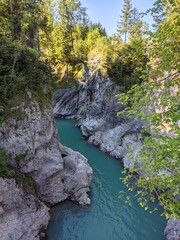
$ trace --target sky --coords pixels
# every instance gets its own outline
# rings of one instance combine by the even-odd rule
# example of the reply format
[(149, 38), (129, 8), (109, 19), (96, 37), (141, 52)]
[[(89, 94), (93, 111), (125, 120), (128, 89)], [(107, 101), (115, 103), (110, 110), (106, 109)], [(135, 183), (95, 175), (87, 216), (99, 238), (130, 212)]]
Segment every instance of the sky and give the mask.
[[(123, 7), (123, 0), (79, 0), (82, 4), (82, 6), (87, 8), (87, 11), (89, 18), (90, 16), (90, 20), (94, 23), (100, 22), (101, 23), (103, 27), (105, 27), (107, 34), (110, 35), (114, 34), (116, 31), (117, 22), (121, 19), (120, 18), (121, 11)], [(140, 12), (144, 12), (148, 9), (152, 7), (155, 0), (132, 0), (132, 4), (134, 8), (135, 6), (139, 11)], [(147, 23), (152, 24), (152, 20), (151, 16), (146, 16), (144, 19)]]

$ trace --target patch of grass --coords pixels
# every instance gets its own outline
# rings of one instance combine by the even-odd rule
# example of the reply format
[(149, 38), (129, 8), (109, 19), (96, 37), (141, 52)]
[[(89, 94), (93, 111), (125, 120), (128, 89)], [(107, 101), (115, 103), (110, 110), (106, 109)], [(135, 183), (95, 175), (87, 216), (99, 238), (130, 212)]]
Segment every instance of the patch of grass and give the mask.
[[(0, 128), (4, 122), (5, 122), (10, 118), (16, 118), (18, 120), (22, 120), (26, 118), (27, 116), (27, 115), (21, 108), (17, 108), (11, 109), (8, 107), (9, 108), (5, 108), (5, 110), (1, 113), (0, 114)], [(16, 125), (16, 129), (18, 126), (19, 125)]]
[(20, 92), (20, 93), (15, 95), (7, 101), (7, 106), (10, 108), (15, 107), (23, 103), (27, 104), (31, 101), (30, 100), (25, 90), (24, 92)]
[(12, 173), (11, 169), (9, 168), (8, 161), (8, 154), (4, 149), (0, 149), (0, 176), (3, 177), (11, 177)]
[(25, 118), (27, 116), (25, 112), (20, 108), (17, 106), (19, 106), (23, 103), (27, 105), (28, 105), (29, 101), (27, 94), (23, 93), (22, 94), (16, 95), (14, 96), (10, 99), (3, 103), (2, 104), (0, 107), (1, 111), (0, 112), (0, 126), (10, 118), (16, 118), (17, 120), (21, 120)]
[[(51, 108), (51, 95), (49, 91), (49, 94), (44, 94), (42, 91), (38, 90), (31, 90), (32, 95), (32, 99), (27, 95), (27, 91), (24, 91), (24, 93), (21, 93), (17, 95), (15, 95), (10, 99), (0, 105), (0, 128), (4, 122), (5, 122), (10, 118), (15, 118), (18, 120), (22, 120), (26, 118), (27, 116), (26, 112), (20, 107), (17, 106), (19, 106), (23, 103), (25, 106), (29, 106), (32, 100), (33, 102), (33, 100), (37, 101), (40, 107), (41, 112), (43, 113), (45, 108)], [(18, 127), (18, 126), (19, 125), (15, 126)]]
[(27, 116), (27, 114), (20, 108), (18, 108), (11, 111), (11, 115), (10, 118), (11, 116), (16, 117), (17, 120), (22, 120), (26, 118)]
[(43, 114), (45, 107), (50, 108), (52, 107), (51, 102), (51, 95), (49, 94), (44, 94), (40, 91), (31, 91), (32, 95), (32, 99), (38, 102), (40, 109)]
[(37, 196), (36, 185), (35, 181), (33, 179), (30, 175), (24, 174), (18, 170), (14, 169), (13, 171), (12, 169), (12, 173), (11, 177), (15, 179), (17, 184), (20, 186), (22, 186), (26, 192), (31, 194), (35, 196)]
[(60, 80), (56, 82), (55, 87), (56, 85), (56, 90), (59, 88), (66, 88), (74, 86), (78, 86), (78, 81), (77, 81), (73, 79), (69, 78), (68, 80), (63, 79), (65, 80)]
[(24, 160), (27, 154), (27, 152), (25, 153), (23, 153), (16, 156), (16, 160), (19, 162)]
[[(17, 184), (23, 187), (26, 192), (29, 193), (34, 194), (32, 195), (37, 196), (36, 185), (35, 181), (33, 179), (30, 175), (21, 173), (18, 169), (11, 169), (13, 168), (8, 165), (8, 160), (9, 156), (5, 149), (0, 149), (0, 177), (9, 178), (13, 178), (15, 179)], [(25, 158), (26, 154), (25, 152), (25, 154), (21, 154), (17, 156), (19, 162)]]

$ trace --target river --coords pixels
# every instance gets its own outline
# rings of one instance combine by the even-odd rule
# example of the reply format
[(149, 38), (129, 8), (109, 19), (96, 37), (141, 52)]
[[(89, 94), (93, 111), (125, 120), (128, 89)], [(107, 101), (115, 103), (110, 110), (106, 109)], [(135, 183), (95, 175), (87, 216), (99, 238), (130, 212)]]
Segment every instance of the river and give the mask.
[[(90, 197), (92, 202), (90, 206), (82, 207), (75, 204), (67, 200), (51, 209), (51, 220), (48, 227), (48, 240), (165, 240), (163, 233), (166, 224), (166, 220), (160, 216), (163, 210), (159, 207), (157, 211), (151, 214), (139, 206), (135, 198), (133, 199), (132, 206), (130, 206), (124, 202), (124, 200), (118, 198), (119, 193), (122, 189), (126, 191), (126, 188), (120, 179), (123, 176), (121, 172), (122, 168), (121, 162), (100, 151), (97, 147), (91, 145), (82, 139), (81, 133), (79, 128), (75, 127), (75, 120), (62, 120), (60, 119), (56, 121), (62, 144), (79, 152), (88, 158), (89, 163), (93, 169), (93, 181), (91, 186)], [(135, 192), (126, 193), (128, 194), (135, 195)]]

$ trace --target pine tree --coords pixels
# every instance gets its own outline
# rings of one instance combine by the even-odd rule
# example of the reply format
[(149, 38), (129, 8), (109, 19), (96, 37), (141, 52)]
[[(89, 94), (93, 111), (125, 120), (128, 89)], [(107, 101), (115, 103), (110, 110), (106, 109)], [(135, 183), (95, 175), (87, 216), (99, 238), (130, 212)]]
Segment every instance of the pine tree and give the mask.
[(71, 62), (72, 58), (74, 43), (73, 33), (78, 19), (78, 12), (80, 7), (80, 3), (78, 0), (77, 2), (74, 0), (60, 0), (59, 3), (59, 8), (60, 24), (60, 28), (61, 34), (60, 32), (61, 38), (61, 48), (60, 57), (61, 61), (64, 61), (66, 65), (66, 74), (68, 78), (69, 71), (68, 67), (70, 62)]
[(137, 8), (133, 8), (131, 13), (130, 26), (129, 35), (131, 42), (133, 39), (142, 38), (143, 36), (145, 31), (146, 32), (148, 29), (148, 24), (141, 19), (140, 14)]
[(39, 38), (38, 34), (39, 28), (41, 28), (46, 16), (45, 15), (43, 9), (43, 7), (45, 3), (45, 1), (43, 2), (35, 0), (21, 0), (17, 1), (13, 0), (2, 0), (0, 3), (0, 30), (1, 28), (0, 33), (1, 34), (9, 38), (14, 41), (15, 40), (21, 41), (21, 43), (33, 48), (37, 49)]
[(68, 80), (70, 71), (69, 67), (71, 67), (78, 62), (78, 59), (76, 59), (77, 54), (75, 52), (75, 41), (77, 42), (78, 38), (77, 40), (78, 33), (76, 33), (77, 29), (79, 31), (80, 28), (77, 28), (77, 25), (80, 24), (82, 32), (79, 36), (80, 38), (85, 39), (87, 34), (88, 27), (88, 23), (89, 21), (86, 12), (86, 8), (81, 7), (81, 5), (80, 1), (72, 0), (60, 0), (59, 3), (59, 14), (60, 18), (59, 27), (59, 41), (60, 45), (59, 60), (62, 64), (66, 65), (65, 78), (66, 80), (67, 78)]
[(39, 43), (39, 38), (38, 34), (40, 28), (44, 29), (46, 24), (45, 17), (43, 8), (45, 1), (29, 0), (2, 0), (0, 3), (0, 73), (0, 97), (1, 102), (5, 102), (23, 89), (28, 88), (33, 89), (37, 89), (44, 84), (48, 82), (49, 77), (48, 75), (50, 72), (48, 66), (44, 64), (44, 63), (40, 57), (41, 54), (38, 47)]
[(120, 16), (120, 22), (117, 23), (117, 34), (120, 36), (124, 35), (124, 43), (128, 42), (127, 41), (128, 34), (130, 31), (131, 23), (131, 19), (132, 9), (131, 0), (124, 0), (124, 3), (122, 13)]

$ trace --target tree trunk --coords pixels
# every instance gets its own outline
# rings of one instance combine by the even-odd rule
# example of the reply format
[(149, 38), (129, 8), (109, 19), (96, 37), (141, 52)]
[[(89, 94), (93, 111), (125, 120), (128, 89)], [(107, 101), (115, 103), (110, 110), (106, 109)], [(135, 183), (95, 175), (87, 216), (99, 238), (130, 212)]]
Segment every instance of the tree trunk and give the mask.
[(124, 44), (126, 44), (127, 38), (127, 31), (125, 31)]

